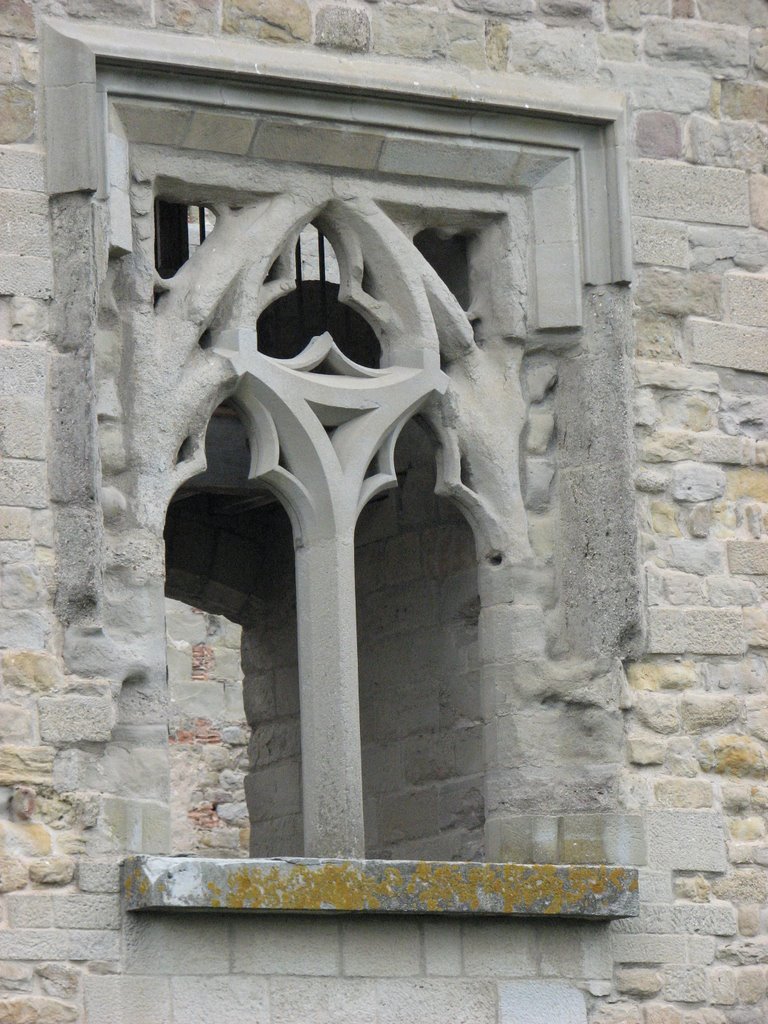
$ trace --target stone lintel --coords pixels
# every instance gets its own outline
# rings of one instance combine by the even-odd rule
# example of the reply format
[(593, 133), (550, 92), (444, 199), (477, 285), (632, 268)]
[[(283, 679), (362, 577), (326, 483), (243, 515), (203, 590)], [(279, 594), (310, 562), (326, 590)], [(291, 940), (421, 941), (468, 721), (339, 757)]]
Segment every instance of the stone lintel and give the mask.
[(610, 865), (577, 865), (288, 858), (255, 860), (145, 856), (128, 857), (123, 864), (123, 887), (126, 909), (134, 911), (218, 910), (256, 912), (353, 913), (546, 916), (601, 920), (637, 916), (639, 908), (637, 869)]

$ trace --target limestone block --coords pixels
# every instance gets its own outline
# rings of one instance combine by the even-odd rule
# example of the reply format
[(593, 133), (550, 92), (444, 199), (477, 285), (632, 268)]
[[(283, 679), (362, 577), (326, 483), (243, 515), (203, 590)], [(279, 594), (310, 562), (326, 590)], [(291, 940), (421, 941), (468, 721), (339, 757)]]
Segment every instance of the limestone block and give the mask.
[(54, 929), (3, 929), (0, 933), (0, 958), (10, 960), (62, 960), (85, 961), (89, 960), (116, 961), (119, 957), (120, 951), (119, 934), (115, 931), (94, 931), (66, 930), (58, 928)]
[(652, 811), (647, 816), (646, 822), (648, 833), (648, 852), (649, 864), (658, 869), (701, 871), (726, 871), (727, 861), (723, 823), (721, 815), (704, 811), (681, 811)]
[(743, 635), (743, 623), (741, 609), (724, 608), (720, 609), (694, 608), (650, 608), (649, 613), (649, 649), (655, 653), (741, 654), (746, 650)]
[(44, 192), (45, 188), (42, 153), (34, 149), (25, 149), (14, 146), (0, 145), (0, 188), (5, 189)]
[(14, 785), (18, 783), (34, 784), (50, 784), (52, 778), (53, 760), (53, 749), (49, 747), (21, 746), (6, 746), (0, 752), (0, 785)]
[[(668, 543), (666, 562), (669, 567), (677, 569), (682, 572), (706, 576), (725, 571), (725, 552), (722, 544), (716, 541), (679, 539), (673, 538)], [(683, 483), (688, 478), (684, 474)]]
[(768, 175), (762, 174), (752, 174), (750, 178), (750, 206), (753, 226), (768, 231)]
[(334, 167), (345, 167), (363, 169), (372, 169), (376, 167), (384, 142), (384, 136), (371, 131), (365, 132), (354, 132), (333, 128), (321, 129), (277, 122), (266, 122), (259, 127), (253, 149), (254, 155), (270, 159), (288, 160)]
[(497, 1024), (496, 1006), (497, 1000), (496, 986), (487, 982), (445, 979), (392, 980), (378, 982), (376, 1006), (379, 1024), (443, 1024), (448, 1020), (461, 1024)]
[[(255, 1024), (270, 1024), (268, 986), (267, 980), (253, 977), (239, 977), (235, 975), (224, 979), (214, 978), (177, 977), (171, 980), (171, 992), (174, 1020), (181, 1020), (188, 1024), (208, 1024), (213, 1020), (225, 1024), (240, 1024), (244, 1021)], [(312, 1020), (313, 1008), (311, 1003), (306, 1005), (307, 1019)]]
[(0, 542), (11, 540), (29, 540), (31, 535), (31, 510), (19, 508), (1, 508), (0, 513)]
[(732, 499), (751, 498), (757, 501), (768, 502), (768, 472), (763, 469), (733, 469), (726, 471), (727, 478), (726, 497)]
[(716, 392), (719, 388), (719, 379), (716, 373), (708, 371), (695, 370), (669, 362), (644, 359), (638, 359), (635, 363), (635, 372), (638, 384), (648, 386), (654, 386), (672, 390), (700, 390), (706, 392)]
[(271, 979), (270, 996), (271, 1024), (294, 1024), (298, 1021), (305, 1021), (309, 1024), (331, 1024), (346, 1020), (353, 1021), (357, 1024), (378, 1024), (376, 989), (376, 982), (372, 980), (340, 978), (327, 979), (313, 978), (277, 978)]
[(420, 973), (420, 935), (417, 922), (407, 920), (383, 921), (375, 919), (345, 922), (342, 927), (342, 968), (344, 973), (353, 976), (372, 976), (385, 977), (406, 976)]
[(23, 861), (13, 857), (0, 856), (0, 893), (7, 893), (25, 887), (28, 881), (28, 869)]
[(64, 679), (57, 658), (44, 652), (5, 651), (2, 656), (2, 668), (3, 680), (6, 686), (34, 691), (45, 692), (59, 687)]
[(768, 374), (768, 333), (763, 329), (714, 322), (692, 318), (688, 323), (694, 358), (697, 362)]
[(48, 505), (47, 490), (47, 483), (44, 463), (0, 457), (0, 504), (30, 508), (44, 508)]
[(560, 982), (530, 981), (526, 982), (507, 982), (499, 986), (499, 1024), (551, 1024), (556, 1021), (560, 1024), (586, 1024), (586, 1008), (583, 994), (576, 988)]
[(303, 0), (224, 0), (222, 25), (224, 32), (237, 34), (268, 41), (284, 42), (309, 41), (312, 27), (311, 14), (307, 5)]
[(282, 916), (274, 919), (261, 918), (234, 924), (232, 934), (232, 962), (234, 971), (257, 975), (303, 974), (310, 976), (335, 975), (339, 969), (339, 924), (335, 921), (308, 921)]
[(215, 0), (193, 0), (193, 2), (184, 2), (184, 0), (157, 0), (154, 9), (157, 24), (184, 31), (199, 34), (215, 34), (218, 27), (218, 6)]
[(383, 8), (375, 11), (373, 21), (373, 49), (377, 52), (414, 58), (447, 57), (470, 67), (485, 68), (485, 39), (482, 22), (462, 17), (451, 16), (435, 18), (428, 13), (409, 9)]
[(7, 703), (0, 703), (0, 739), (4, 742), (30, 742), (33, 737), (33, 719), (31, 713), (23, 708)]
[(654, 794), (659, 805), (663, 807), (672, 807), (693, 809), (708, 808), (713, 805), (712, 786), (708, 781), (694, 779), (668, 778), (657, 781), (654, 786)]
[(645, 726), (658, 733), (667, 734), (679, 731), (680, 723), (676, 696), (648, 691), (641, 691), (637, 696), (634, 710), (637, 717)]
[[(122, 976), (90, 974), (84, 980), (85, 1007), (89, 1024), (129, 1024), (133, 1021), (140, 1021), (144, 1024), (168, 1024), (171, 1018), (170, 987), (167, 978), (141, 977), (134, 978)], [(230, 985), (236, 985), (236, 979), (228, 978), (224, 987), (219, 987), (219, 994), (223, 999)], [(180, 1018), (186, 1021), (211, 1019), (210, 1015), (205, 1018), (193, 1017), (191, 1013)], [(196, 979), (184, 978), (194, 990)], [(260, 1024), (259, 1020), (254, 1015), (254, 1024)], [(230, 1019), (222, 1016), (222, 1024)]]
[(534, 0), (454, 0), (455, 6), (464, 10), (474, 12), (481, 12), (501, 17), (518, 18), (524, 19), (534, 10)]
[(723, 878), (715, 879), (712, 884), (712, 891), (715, 897), (738, 904), (751, 903), (764, 904), (768, 896), (768, 876), (762, 868), (745, 868), (734, 871)]
[(721, 312), (721, 280), (714, 275), (699, 273), (690, 273), (667, 269), (647, 268), (640, 273), (635, 299), (641, 308), (654, 310), (660, 313), (672, 316), (696, 315), (717, 318)]
[(684, 225), (657, 221), (650, 219), (639, 217), (633, 221), (634, 245), (635, 262), (681, 268), (687, 268), (689, 263), (688, 232)]
[(671, 494), (677, 501), (692, 502), (705, 501), (720, 497), (725, 492), (726, 480), (725, 474), (721, 469), (711, 466), (704, 466), (691, 462), (685, 462), (677, 464), (672, 471)]
[(44, 594), (43, 585), (37, 566), (18, 562), (4, 567), (2, 573), (2, 607), (7, 608), (18, 609), (38, 607), (42, 604)]
[(669, 14), (669, 0), (608, 0), (607, 11), (608, 24), (614, 28), (640, 29), (649, 17), (657, 15), (663, 16)]
[(728, 562), (731, 572), (735, 573), (761, 575), (768, 575), (768, 541), (727, 541)]
[(26, 1024), (31, 1021), (40, 1022), (49, 1022), (57, 1024), (66, 1022), (77, 1021), (79, 1014), (78, 1007), (53, 998), (42, 996), (23, 995), (4, 998), (0, 1001), (0, 1012), (4, 1021), (8, 1024)]
[(34, 191), (23, 191), (0, 188), (0, 252), (44, 259), (50, 257), (50, 244), (47, 203), (43, 193)]
[(92, 893), (111, 893), (119, 891), (120, 883), (120, 860), (101, 860), (90, 857), (80, 858), (78, 866), (78, 885), (82, 891)]
[(508, 70), (519, 73), (561, 79), (577, 79), (589, 81), (594, 78), (599, 59), (595, 33), (573, 27), (546, 27), (531, 23), (514, 30), (510, 42)]
[(55, 923), (57, 927), (84, 929), (117, 929), (120, 925), (119, 901), (117, 895), (56, 894), (51, 896)]
[(370, 25), (367, 11), (337, 6), (324, 6), (317, 11), (315, 26), (315, 41), (316, 45), (355, 52), (366, 52), (370, 47)]
[[(637, 63), (630, 64), (613, 62), (607, 62), (602, 66), (612, 87), (632, 94), (634, 109), (656, 111), (661, 110), (673, 113), (689, 113), (694, 110), (708, 110), (710, 100), (711, 78), (698, 70), (680, 70), (667, 67), (652, 67)], [(677, 219), (684, 219), (677, 213)]]
[(51, 896), (47, 894), (26, 892), (9, 894), (5, 899), (8, 917), (9, 927), (23, 929), (34, 928), (49, 929), (55, 926)]
[(619, 963), (629, 964), (636, 963), (687, 963), (688, 953), (686, 939), (683, 935), (643, 934), (619, 934), (612, 935), (611, 946), (614, 958)]
[(688, 732), (699, 732), (705, 729), (723, 726), (735, 720), (741, 714), (742, 704), (738, 697), (730, 695), (717, 695), (697, 693), (687, 693), (682, 696), (680, 704), (680, 710), (684, 728)]
[(42, 698), (38, 701), (41, 737), (48, 743), (61, 743), (87, 741), (101, 741), (109, 739), (115, 719), (114, 702), (109, 694), (84, 696), (73, 694), (63, 697), (50, 697)]
[(75, 863), (72, 858), (65, 856), (54, 856), (33, 861), (29, 866), (30, 879), (37, 884), (46, 885), (65, 885), (73, 880), (75, 868)]
[(638, 156), (656, 159), (673, 159), (681, 157), (681, 135), (679, 118), (664, 111), (641, 111), (635, 117), (634, 125), (635, 131), (635, 144)]
[(700, 742), (698, 754), (699, 762), (703, 770), (730, 776), (764, 778), (768, 772), (768, 758), (762, 745), (750, 737), (737, 734), (724, 734), (705, 739)]
[(458, 976), (462, 974), (462, 952), (461, 929), (459, 923), (446, 920), (423, 921), (422, 929), (424, 948), (425, 970), (427, 975), (442, 976)]
[(657, 60), (686, 61), (697, 67), (709, 69), (713, 73), (727, 74), (735, 70), (746, 68), (749, 62), (749, 48), (748, 33), (746, 29), (719, 26), (715, 28), (697, 21), (665, 20), (652, 21), (646, 28), (645, 49), (647, 55)]
[(199, 110), (194, 112), (182, 144), (184, 148), (198, 149), (212, 152), (242, 155), (246, 154), (250, 148), (256, 127), (256, 120), (252, 117), (237, 115), (225, 115), (219, 112), (211, 113)]
[(631, 177), (633, 206), (637, 215), (676, 221), (686, 220), (718, 224), (747, 226), (750, 222), (747, 177), (743, 170), (703, 167), (669, 161), (638, 160), (633, 163)]
[(726, 303), (731, 319), (738, 323), (758, 327), (768, 327), (768, 275), (751, 275), (734, 272), (725, 275), (724, 282)]
[(225, 975), (229, 974), (229, 922), (222, 917), (212, 916), (197, 918), (160, 917), (138, 918), (129, 916), (126, 920), (122, 932), (125, 948), (124, 970), (130, 975), (189, 975), (194, 976)]
[(709, 603), (717, 608), (730, 605), (754, 605), (759, 603), (760, 597), (757, 587), (753, 583), (728, 576), (712, 577), (707, 580)]
[(768, 133), (762, 125), (746, 122), (716, 121), (708, 117), (694, 115), (690, 118), (687, 128), (684, 155), (692, 163), (713, 166), (739, 168), (746, 171), (759, 172), (763, 170), (768, 154)]

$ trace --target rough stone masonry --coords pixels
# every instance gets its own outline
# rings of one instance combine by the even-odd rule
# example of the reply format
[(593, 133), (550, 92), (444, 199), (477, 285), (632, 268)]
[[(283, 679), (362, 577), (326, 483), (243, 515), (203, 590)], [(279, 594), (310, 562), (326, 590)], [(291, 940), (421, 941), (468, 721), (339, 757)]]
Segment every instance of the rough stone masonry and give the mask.
[[(768, 6), (761, 0), (351, 0), (7, 0), (0, 8), (0, 1021), (23, 1023), (257, 1021), (261, 1024), (545, 1024), (761, 1024), (768, 1016), (768, 388)], [(236, 386), (205, 333), (253, 321), (295, 283), (294, 234), (311, 222), (326, 228), (342, 270), (336, 294), (374, 327), (386, 366), (407, 358), (408, 344), (438, 353), (453, 404), (432, 405), (404, 429), (393, 467), (398, 486), (364, 510), (355, 540), (362, 795), (368, 857), (564, 865), (564, 874), (590, 864), (639, 868), (640, 916), (609, 921), (439, 916), (131, 913), (123, 904), (119, 867), (127, 855), (299, 856), (303, 853), (299, 673), (292, 585), (295, 532), (281, 510), (245, 488), (242, 465), (211, 480), (218, 448), (207, 422)], [(154, 199), (217, 210), (215, 230), (168, 286), (156, 276)], [(265, 99), (291, 90), (278, 83), (250, 107), (242, 70), (256, 52), (300, 77), (319, 67), (346, 83), (342, 105), (319, 110)], [(147, 98), (128, 73), (128, 39), (142, 31), (148, 81), (170, 54), (197, 74), (160, 77), (162, 97)], [(508, 94), (525, 97), (546, 116), (512, 119), (511, 136), (493, 128)], [(393, 129), (382, 112), (407, 107), (422, 123)], [(618, 236), (632, 228), (632, 267), (621, 262)], [(264, 273), (243, 274), (242, 255), (258, 251)], [(476, 110), (459, 125), (460, 97), (473, 93)]]

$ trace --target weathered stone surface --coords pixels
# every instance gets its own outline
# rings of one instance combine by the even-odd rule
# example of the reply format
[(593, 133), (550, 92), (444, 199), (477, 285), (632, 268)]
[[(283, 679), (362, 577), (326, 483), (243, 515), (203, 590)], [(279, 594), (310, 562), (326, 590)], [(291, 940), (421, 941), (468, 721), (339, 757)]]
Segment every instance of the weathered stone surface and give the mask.
[(84, 695), (72, 694), (67, 696), (40, 698), (39, 705), (40, 733), (43, 740), (52, 743), (61, 743), (85, 741), (101, 741), (109, 739), (115, 720), (115, 710), (111, 695), (107, 694)]
[(678, 221), (686, 220), (727, 225), (748, 225), (750, 221), (747, 178), (743, 171), (730, 168), (711, 168), (667, 161), (637, 160), (632, 167), (632, 188), (635, 212), (640, 215)]
[(696, 315), (715, 318), (719, 316), (721, 311), (721, 280), (713, 275), (697, 273), (688, 274), (677, 271), (648, 268), (641, 272), (636, 290), (636, 300), (641, 308), (654, 310), (660, 313), (672, 316)]
[(745, 327), (696, 319), (691, 319), (688, 324), (692, 341), (694, 358), (697, 362), (768, 374), (768, 333), (764, 329)]
[(156, 0), (154, 9), (157, 24), (162, 26), (189, 32), (202, 33), (211, 33), (216, 30), (218, 19), (218, 0)]
[(742, 654), (746, 648), (743, 632), (743, 622), (741, 610), (696, 608), (651, 608), (649, 614), (650, 650), (661, 653)]
[(0, 751), (0, 785), (13, 785), (19, 783), (37, 784), (50, 782), (53, 765), (53, 750), (49, 747), (20, 746), (16, 747), (7, 746)]
[(634, 222), (634, 248), (635, 258), (638, 263), (643, 263), (682, 268), (687, 268), (689, 261), (688, 232), (686, 226), (662, 222), (646, 218), (636, 218)]
[(673, 159), (681, 157), (682, 138), (679, 118), (664, 111), (640, 111), (635, 118), (635, 142), (638, 156), (656, 159), (669, 158)]
[[(73, 880), (75, 869), (75, 863), (72, 858), (64, 856), (55, 856), (49, 858), (37, 860), (31, 863), (29, 869), (30, 878), (35, 883), (45, 885), (65, 885)], [(71, 926), (76, 926), (73, 922)]]
[(660, 19), (652, 22), (646, 29), (645, 48), (647, 55), (658, 60), (685, 61), (715, 73), (729, 74), (747, 67), (749, 60), (749, 50), (748, 33), (742, 29), (723, 27), (716, 32), (696, 21), (665, 21)]
[(720, 497), (724, 493), (726, 485), (725, 473), (720, 469), (716, 467), (684, 462), (676, 465), (672, 471), (671, 494), (677, 501), (696, 502), (705, 501)]
[(768, 275), (748, 275), (735, 272), (726, 275), (724, 280), (726, 301), (732, 319), (738, 323), (758, 327), (768, 327)]
[(28, 882), (29, 876), (27, 868), (24, 862), (14, 857), (8, 857), (4, 856), (0, 858), (0, 893), (5, 893), (24, 888)]
[(136, 857), (125, 862), (123, 881), (128, 909), (217, 907), (233, 910), (370, 911), (381, 913), (448, 913), (549, 915), (582, 917), (631, 916), (637, 912), (637, 877), (634, 869), (602, 866), (572, 866), (381, 861), (303, 860), (234, 861)]
[(768, 543), (764, 541), (729, 541), (727, 545), (729, 567), (733, 573), (768, 575)]
[(328, 6), (318, 9), (315, 23), (316, 41), (318, 45), (356, 52), (366, 52), (370, 47), (371, 34), (369, 18), (366, 11), (339, 6)]
[(27, 142), (35, 130), (35, 105), (33, 92), (27, 88), (15, 85), (0, 86), (0, 143), (20, 143)]
[(304, 0), (224, 0), (222, 16), (222, 27), (225, 32), (234, 33), (274, 42), (309, 41), (311, 34), (311, 15), (308, 7)]
[(547, 28), (532, 25), (520, 27), (512, 34), (509, 53), (509, 70), (521, 73), (548, 77), (590, 79), (598, 62), (597, 46), (593, 33), (572, 28), (559, 27)]
[(64, 1024), (78, 1019), (79, 1013), (77, 1006), (48, 997), (25, 995), (6, 998), (0, 998), (0, 1015), (6, 1024)]
[(740, 777), (753, 777), (764, 778), (768, 772), (768, 758), (762, 745), (749, 737), (736, 734), (726, 734), (702, 740), (699, 746), (699, 762), (704, 770), (723, 775), (730, 775)]
[(768, 161), (768, 131), (761, 124), (720, 121), (694, 114), (688, 121), (684, 151), (686, 159), (692, 163), (720, 167), (740, 168), (746, 171), (761, 172)]
[(607, 9), (607, 19), (610, 26), (618, 28), (640, 29), (648, 17), (670, 15), (670, 0), (608, 0)]
[(55, 689), (61, 685), (63, 680), (61, 669), (56, 658), (45, 653), (5, 651), (2, 657), (2, 671), (5, 684), (11, 687), (43, 692)]

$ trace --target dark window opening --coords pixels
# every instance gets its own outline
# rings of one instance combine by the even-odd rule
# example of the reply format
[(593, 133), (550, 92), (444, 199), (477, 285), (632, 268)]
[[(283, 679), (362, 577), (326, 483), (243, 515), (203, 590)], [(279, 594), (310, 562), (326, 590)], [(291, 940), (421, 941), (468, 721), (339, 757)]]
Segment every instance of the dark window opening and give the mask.
[(468, 240), (465, 234), (451, 234), (435, 229), (426, 229), (415, 236), (414, 245), (441, 278), (464, 310), (468, 310), (470, 303), (469, 268), (467, 246)]
[(329, 332), (342, 352), (353, 361), (368, 367), (379, 367), (381, 348), (375, 333), (365, 319), (339, 300), (339, 270), (335, 254), (329, 241), (317, 227), (310, 226), (300, 234), (295, 246), (295, 289), (274, 302), (261, 313), (257, 327), (259, 351), (274, 358), (291, 358), (301, 353), (313, 337)]
[(158, 274), (164, 279), (172, 278), (189, 258), (192, 250), (203, 242), (212, 229), (215, 222), (215, 216), (211, 210), (203, 206), (194, 206), (155, 199), (155, 264)]

